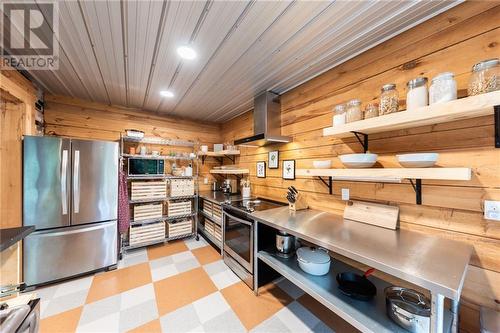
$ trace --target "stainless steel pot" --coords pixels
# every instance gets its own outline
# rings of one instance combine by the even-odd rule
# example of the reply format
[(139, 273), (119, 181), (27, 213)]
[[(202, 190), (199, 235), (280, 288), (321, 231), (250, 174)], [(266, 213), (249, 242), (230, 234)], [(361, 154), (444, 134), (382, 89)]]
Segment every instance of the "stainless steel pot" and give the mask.
[(386, 310), (389, 317), (400, 326), (411, 332), (418, 333), (426, 333), (430, 331), (430, 317), (431, 311), (430, 302), (423, 294), (411, 289), (400, 287), (389, 287), (385, 289), (386, 305)]
[(294, 236), (287, 233), (283, 231), (279, 231), (276, 235), (276, 247), (279, 253), (286, 254), (290, 254), (294, 249)]

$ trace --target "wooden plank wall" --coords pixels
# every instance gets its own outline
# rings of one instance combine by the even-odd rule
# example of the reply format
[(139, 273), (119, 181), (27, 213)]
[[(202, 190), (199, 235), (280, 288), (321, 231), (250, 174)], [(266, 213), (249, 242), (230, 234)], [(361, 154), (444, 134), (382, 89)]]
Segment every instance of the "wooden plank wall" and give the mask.
[[(293, 143), (260, 148), (243, 148), (238, 163), (243, 167), (250, 168), (253, 194), (283, 201), (288, 186), (293, 185), (306, 194), (310, 205), (314, 208), (341, 213), (345, 207), (339, 196), (342, 188), (349, 188), (351, 198), (399, 205), (401, 209), (401, 228), (466, 242), (474, 245), (474, 252), (463, 292), (463, 303), (469, 306), (463, 310), (463, 331), (474, 331), (478, 329), (477, 304), (500, 309), (500, 223), (483, 219), (482, 208), (484, 199), (500, 200), (500, 149), (494, 149), (493, 116), (371, 135), (369, 139), (369, 150), (380, 155), (378, 167), (399, 167), (395, 158), (396, 153), (434, 151), (440, 153), (439, 166), (472, 167), (474, 176), (471, 182), (423, 181), (423, 205), (415, 206), (415, 193), (409, 183), (397, 184), (334, 182), (334, 196), (329, 195), (325, 186), (318, 179), (300, 178), (293, 181), (281, 180), (281, 170), (268, 170), (266, 179), (255, 177), (255, 161), (267, 161), (267, 151), (280, 150), (280, 164), (282, 159), (295, 159), (297, 168), (312, 168), (312, 160), (331, 159), (334, 167), (342, 167), (336, 155), (363, 151), (354, 137), (344, 140), (322, 137), (322, 129), (332, 125), (332, 106), (358, 97), (365, 103), (377, 99), (382, 85), (393, 81), (399, 87), (402, 109), (406, 92), (405, 82), (417, 76), (432, 77), (441, 72), (451, 71), (456, 74), (460, 96), (465, 96), (471, 66), (478, 61), (500, 56), (500, 7), (498, 2), (466, 2), (366, 52), (286, 93), (281, 97), (282, 109), (282, 134), (293, 136)], [(223, 124), (224, 142), (252, 134), (252, 111)]]
[[(211, 145), (221, 142), (220, 125), (203, 122), (197, 122), (150, 113), (141, 110), (103, 104), (61, 96), (55, 96), (48, 95), (44, 98), (46, 103), (45, 112), (45, 134), (87, 139), (108, 140), (120, 140), (120, 133), (124, 133), (126, 129), (135, 129), (144, 131), (146, 136), (154, 136), (173, 139), (189, 140)], [(207, 176), (211, 181), (212, 177), (208, 172), (214, 165), (214, 161), (208, 161), (202, 166), (200, 162), (200, 177), (199, 182), (201, 190), (209, 190), (209, 185), (203, 185), (203, 179)], [(163, 154), (167, 154), (171, 151), (181, 151), (186, 150), (168, 147), (148, 146), (148, 150), (160, 150)]]
[[(16, 71), (12, 70), (1, 70), (0, 75), (0, 229), (22, 226), (22, 147), (22, 135), (35, 133), (34, 111), (35, 113), (36, 89), (30, 82)], [(0, 285), (21, 282), (21, 242), (0, 253)]]

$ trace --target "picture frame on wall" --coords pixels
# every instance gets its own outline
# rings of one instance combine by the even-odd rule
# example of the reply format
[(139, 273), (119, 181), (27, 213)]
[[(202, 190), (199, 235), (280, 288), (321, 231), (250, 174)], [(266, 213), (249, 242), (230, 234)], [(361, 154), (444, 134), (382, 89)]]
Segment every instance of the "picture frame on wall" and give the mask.
[(283, 160), (283, 167), (282, 178), (285, 179), (290, 180), (294, 180), (295, 178), (295, 160)]
[(264, 161), (260, 161), (256, 163), (256, 174), (258, 178), (265, 178), (266, 176), (266, 162)]
[(268, 154), (268, 165), (269, 169), (278, 169), (279, 167), (279, 151), (270, 151)]

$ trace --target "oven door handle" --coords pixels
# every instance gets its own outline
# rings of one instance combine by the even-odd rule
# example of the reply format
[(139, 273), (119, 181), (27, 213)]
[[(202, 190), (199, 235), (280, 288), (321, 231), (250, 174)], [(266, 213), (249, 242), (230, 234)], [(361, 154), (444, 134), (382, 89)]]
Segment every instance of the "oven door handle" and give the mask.
[(224, 212), (225, 215), (230, 218), (236, 221), (244, 224), (249, 226), (253, 226), (253, 223), (236, 217), (226, 212)]

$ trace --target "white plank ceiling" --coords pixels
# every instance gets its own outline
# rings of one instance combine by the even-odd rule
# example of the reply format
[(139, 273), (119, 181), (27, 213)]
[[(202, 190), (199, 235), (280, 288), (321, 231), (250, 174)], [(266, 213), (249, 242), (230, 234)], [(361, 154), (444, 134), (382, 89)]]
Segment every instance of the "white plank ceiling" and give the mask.
[[(253, 104), (253, 96), (261, 91), (266, 90), (282, 93), (380, 43), (456, 5), (462, 1), (167, 1), (133, 0), (111, 1), (59, 1), (60, 21), (59, 29), (60, 67), (57, 71), (34, 71), (30, 73), (47, 92), (107, 103), (127, 106), (200, 120), (225, 121), (250, 109)], [(181, 60), (176, 52), (176, 47), (188, 43), (199, 53), (195, 60)], [(162, 97), (158, 92), (170, 89), (176, 95), (170, 99)]]

